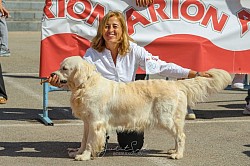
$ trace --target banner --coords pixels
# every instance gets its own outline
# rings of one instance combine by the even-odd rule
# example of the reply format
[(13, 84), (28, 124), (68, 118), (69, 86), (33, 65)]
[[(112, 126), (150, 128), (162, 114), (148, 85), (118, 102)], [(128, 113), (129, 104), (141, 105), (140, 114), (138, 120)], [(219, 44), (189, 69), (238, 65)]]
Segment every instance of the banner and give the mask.
[(187, 68), (199, 71), (204, 71), (213, 68), (219, 68), (224, 69), (231, 73), (250, 73), (250, 0), (155, 0), (155, 4), (145, 8), (136, 6), (135, 0), (45, 0), (44, 13), (42, 20), (42, 36), (40, 54), (40, 78), (46, 77), (53, 71), (57, 70), (61, 61), (68, 56), (78, 55), (83, 56), (87, 48), (89, 48), (91, 40), (96, 34), (97, 27), (100, 21), (107, 12), (111, 10), (121, 11), (124, 15), (126, 19), (129, 33), (134, 40), (154, 55), (167, 62), (172, 62)]

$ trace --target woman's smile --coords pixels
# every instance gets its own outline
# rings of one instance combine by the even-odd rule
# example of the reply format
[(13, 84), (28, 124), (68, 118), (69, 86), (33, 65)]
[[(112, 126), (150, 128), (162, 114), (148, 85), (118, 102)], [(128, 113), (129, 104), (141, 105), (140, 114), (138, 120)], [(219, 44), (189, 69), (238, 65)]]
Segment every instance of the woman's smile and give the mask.
[(122, 29), (121, 24), (117, 17), (114, 16), (110, 18), (107, 22), (104, 28), (103, 37), (107, 45), (108, 44), (118, 44), (121, 38), (122, 34)]

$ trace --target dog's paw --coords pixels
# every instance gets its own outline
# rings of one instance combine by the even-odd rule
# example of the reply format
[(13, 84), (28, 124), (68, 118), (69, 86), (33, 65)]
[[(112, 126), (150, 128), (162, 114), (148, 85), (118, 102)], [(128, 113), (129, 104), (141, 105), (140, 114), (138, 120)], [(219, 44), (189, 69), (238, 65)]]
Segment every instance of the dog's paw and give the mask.
[(78, 153), (79, 148), (73, 149), (75, 148), (68, 148), (67, 151), (68, 149), (68, 154), (70, 158), (75, 158)]
[(170, 155), (170, 158), (173, 159), (179, 159), (183, 158), (183, 154), (175, 153), (174, 153)]
[(76, 155), (75, 160), (80, 161), (86, 160), (90, 160), (91, 158), (91, 153), (87, 151), (84, 151), (84, 153), (80, 155)]
[(169, 149), (167, 153), (168, 154), (173, 154), (177, 152), (176, 149)]

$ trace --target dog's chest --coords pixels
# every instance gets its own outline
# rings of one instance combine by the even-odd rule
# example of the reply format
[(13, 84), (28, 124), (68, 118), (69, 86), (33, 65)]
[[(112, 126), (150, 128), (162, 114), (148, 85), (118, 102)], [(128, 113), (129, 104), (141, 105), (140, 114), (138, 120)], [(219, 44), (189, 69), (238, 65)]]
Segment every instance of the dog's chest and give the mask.
[(71, 105), (72, 111), (74, 116), (80, 119), (82, 119), (88, 117), (89, 117), (89, 113), (87, 108), (86, 107), (84, 103), (81, 99), (77, 98), (79, 99), (73, 99), (72, 97), (71, 101)]
[(85, 119), (89, 117), (90, 116), (89, 112), (85, 109), (81, 107), (73, 106), (72, 104), (72, 111), (74, 116), (80, 119)]

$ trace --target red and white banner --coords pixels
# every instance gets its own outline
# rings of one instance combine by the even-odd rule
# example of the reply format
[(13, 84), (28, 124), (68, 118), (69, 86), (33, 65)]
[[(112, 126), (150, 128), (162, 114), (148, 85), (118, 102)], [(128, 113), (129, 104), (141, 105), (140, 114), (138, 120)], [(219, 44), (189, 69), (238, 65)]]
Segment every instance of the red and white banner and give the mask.
[(44, 10), (44, 15), (42, 19), (42, 34), (40, 60), (40, 78), (46, 77), (53, 71), (59, 68), (60, 61), (69, 56), (78, 55), (84, 56), (85, 51), (90, 45), (91, 40), (95, 35), (100, 19), (110, 10), (117, 10), (122, 12), (127, 20), (128, 30), (132, 38), (140, 45), (144, 47), (155, 56), (159, 56), (162, 60), (175, 63), (185, 67), (200, 71), (207, 70), (211, 68), (221, 68), (233, 73), (250, 73), (250, 0), (155, 0), (155, 4), (147, 8), (137, 7), (134, 0), (46, 0)]

